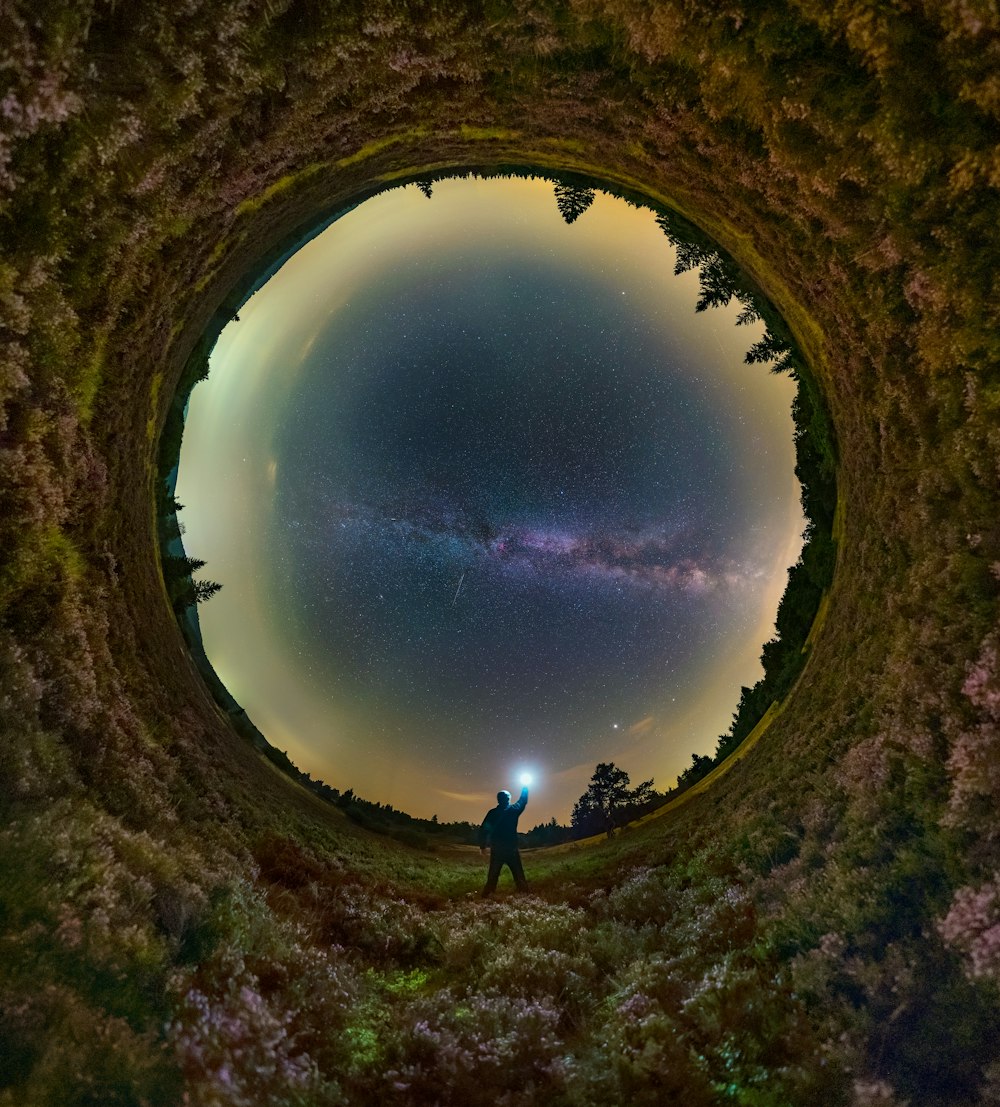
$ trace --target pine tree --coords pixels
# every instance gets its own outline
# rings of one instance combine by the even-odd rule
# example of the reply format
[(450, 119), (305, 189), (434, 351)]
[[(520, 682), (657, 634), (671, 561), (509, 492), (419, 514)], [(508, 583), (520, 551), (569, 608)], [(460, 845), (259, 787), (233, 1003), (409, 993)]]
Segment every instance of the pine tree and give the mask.
[(591, 206), (595, 197), (595, 189), (565, 184), (555, 184), (555, 196), (559, 210), (567, 224), (571, 224)]
[(646, 802), (653, 795), (653, 780), (647, 780), (631, 790), (629, 774), (612, 763), (598, 763), (587, 790), (575, 804), (572, 814), (572, 825), (581, 837), (603, 831), (610, 837), (621, 820), (621, 816), (627, 808)]
[(193, 582), (194, 603), (199, 604), (204, 602), (221, 590), (222, 586), (220, 583), (208, 580), (202, 580)]
[(191, 576), (205, 565), (205, 560), (183, 556), (170, 555), (163, 559), (165, 574), (172, 578)]
[(763, 337), (751, 347), (744, 359), (747, 364), (762, 363), (768, 361), (774, 361), (770, 372), (779, 373), (791, 369), (793, 361), (793, 354), (789, 343), (768, 330)]

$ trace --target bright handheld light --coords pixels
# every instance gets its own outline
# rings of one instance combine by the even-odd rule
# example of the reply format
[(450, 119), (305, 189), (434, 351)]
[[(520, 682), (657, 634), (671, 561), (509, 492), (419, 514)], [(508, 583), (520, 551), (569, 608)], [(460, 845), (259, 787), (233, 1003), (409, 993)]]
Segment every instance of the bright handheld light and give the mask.
[(532, 782), (532, 774), (525, 772), (520, 775), (520, 781), (521, 785), (525, 787), (529, 786)]

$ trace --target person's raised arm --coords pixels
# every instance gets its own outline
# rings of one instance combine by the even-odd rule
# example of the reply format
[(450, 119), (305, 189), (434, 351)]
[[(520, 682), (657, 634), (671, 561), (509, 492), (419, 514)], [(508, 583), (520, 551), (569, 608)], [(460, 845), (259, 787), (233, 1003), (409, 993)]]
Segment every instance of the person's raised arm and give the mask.
[(528, 788), (525, 784), (522, 788), (519, 799), (512, 807), (519, 813), (525, 809), (528, 801)]

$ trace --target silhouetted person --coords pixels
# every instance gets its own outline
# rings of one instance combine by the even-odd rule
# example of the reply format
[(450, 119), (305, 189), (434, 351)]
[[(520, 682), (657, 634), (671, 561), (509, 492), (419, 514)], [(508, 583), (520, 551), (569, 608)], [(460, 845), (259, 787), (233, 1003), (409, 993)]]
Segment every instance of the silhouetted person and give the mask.
[(518, 801), (512, 804), (510, 792), (503, 790), (497, 793), (498, 804), (486, 814), (479, 833), (480, 848), (482, 853), (490, 846), (490, 863), (486, 884), (481, 895), (488, 896), (495, 891), (502, 866), (506, 864), (510, 870), (518, 890), (527, 891), (527, 884), (517, 846), (517, 821), (528, 802), (528, 789), (526, 785), (522, 790)]

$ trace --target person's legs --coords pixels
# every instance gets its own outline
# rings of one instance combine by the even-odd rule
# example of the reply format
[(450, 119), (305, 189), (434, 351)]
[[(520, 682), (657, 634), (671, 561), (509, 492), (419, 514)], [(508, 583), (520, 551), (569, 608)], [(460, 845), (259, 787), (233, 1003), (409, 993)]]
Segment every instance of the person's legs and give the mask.
[(504, 859), (496, 849), (491, 849), (490, 862), (486, 884), (481, 894), (484, 896), (490, 896), (496, 889), (499, 876)]
[(510, 869), (517, 887), (519, 891), (527, 891), (528, 887), (519, 853), (515, 850), (512, 856), (507, 859), (507, 864)]

